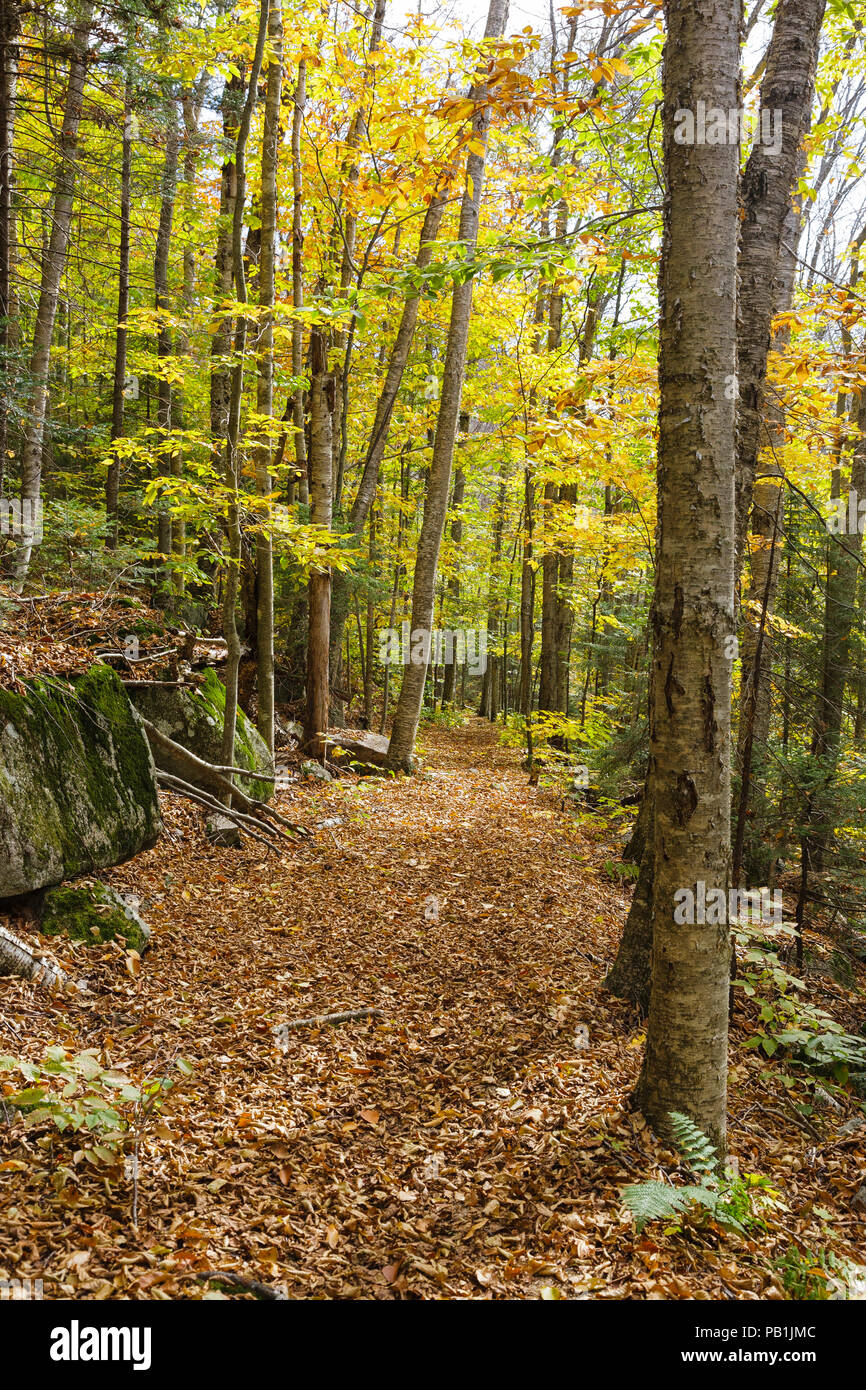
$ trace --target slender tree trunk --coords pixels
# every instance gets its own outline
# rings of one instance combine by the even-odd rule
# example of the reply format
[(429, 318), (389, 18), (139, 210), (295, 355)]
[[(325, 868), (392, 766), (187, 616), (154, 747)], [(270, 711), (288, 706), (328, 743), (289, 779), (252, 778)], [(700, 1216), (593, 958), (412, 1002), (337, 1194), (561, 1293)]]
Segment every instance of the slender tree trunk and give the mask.
[[(679, 144), (673, 140), (675, 113), (702, 100), (726, 110), (739, 108), (739, 0), (713, 0), (696, 11), (688, 0), (668, 0), (663, 95), (666, 195), (660, 284), (659, 423), (658, 468), (659, 522), (658, 575), (654, 607), (653, 704), (649, 751), (655, 779), (653, 917), (653, 970), (645, 1056), (636, 1094), (642, 1110), (659, 1134), (670, 1134), (670, 1112), (686, 1112), (725, 1156), (729, 940), (727, 908), (730, 873), (730, 658), (725, 647), (734, 630), (735, 454), (735, 403), (724, 395), (724, 382), (736, 374), (736, 327), (738, 142), (723, 145)], [(722, 921), (681, 924), (675, 919), (682, 889), (699, 895), (698, 883), (723, 894)]]
[[(176, 103), (173, 93), (167, 101), (167, 126), (160, 213), (154, 260), (154, 286), (157, 321), (157, 357), (162, 367), (158, 382), (157, 420), (161, 436), (161, 449), (165, 451), (172, 429), (172, 387), (164, 366), (174, 350), (169, 318), (171, 311), (169, 295), (169, 263), (176, 193), (179, 144)], [(168, 586), (172, 545), (170, 507), (165, 498), (160, 497), (158, 504), (158, 525), (157, 550), (162, 558), (159, 563), (160, 591), (157, 597), (160, 607), (169, 603)], [(160, 473), (166, 472), (166, 453), (161, 453)]]
[[(330, 529), (332, 519), (333, 459), (333, 414), (336, 394), (334, 375), (328, 372), (327, 352), (323, 333), (317, 327), (311, 335), (311, 425), (310, 458), (311, 524)], [(329, 672), (330, 570), (311, 570), (308, 583), (308, 605), (309, 617), (307, 667), (307, 697), (303, 744), (314, 756), (321, 757), (324, 753), (322, 738), (328, 731), (330, 689)]]
[[(282, 68), (282, 21), (281, 0), (269, 0), (269, 44), (271, 55), (268, 70), (262, 149), (261, 187), (261, 247), (259, 265), (259, 304), (266, 311), (259, 324), (257, 403), (258, 414), (269, 419), (273, 416), (274, 339), (273, 324), (277, 214), (277, 184)], [(273, 557), (269, 515), (261, 516), (256, 548), (258, 618), (257, 627), (257, 728), (272, 755), (274, 750), (274, 606)], [(266, 497), (272, 489), (270, 469), (272, 443), (269, 435), (261, 442), (256, 455), (257, 492)]]
[[(182, 258), (182, 312), (183, 325), (178, 335), (177, 354), (181, 360), (190, 357), (189, 329), (193, 314), (196, 278), (196, 249), (190, 234), (194, 217), (195, 182), (199, 153), (199, 120), (208, 75), (204, 74), (192, 89), (186, 88), (181, 95), (184, 131), (183, 184), (182, 208), (184, 239)], [(186, 579), (183, 564), (186, 554), (186, 523), (183, 515), (178, 513), (171, 519), (171, 547), (176, 563), (173, 575), (174, 586), (179, 595), (185, 591)], [(182, 383), (175, 388), (172, 407), (174, 428), (183, 430), (186, 426), (186, 406), (185, 387)], [(172, 476), (179, 479), (184, 474), (184, 457), (182, 448), (178, 448), (171, 455)]]
[[(124, 99), (124, 121), (122, 143), (120, 215), (120, 235), (118, 273), (118, 303), (115, 336), (115, 351), (113, 375), (111, 441), (116, 441), (124, 436), (124, 394), (126, 378), (130, 268), (130, 198), (132, 143), (132, 68), (128, 51)], [(120, 463), (116, 456), (109, 466), (106, 481), (106, 548), (115, 549), (118, 541), (118, 520)], [(131, 47), (131, 34), (127, 42)]]
[[(420, 296), (414, 295), (405, 300), (399, 326), (392, 347), (384, 383), (380, 394), (364, 461), (362, 476), (348, 518), (350, 532), (357, 538), (361, 536), (378, 483), (382, 460), (387, 443), (393, 411), (409, 357), (417, 321)], [(346, 575), (338, 571), (333, 577), (331, 612), (331, 670), (335, 677), (349, 605), (350, 581)], [(435, 195), (427, 209), (421, 231), (416, 262), (417, 269), (424, 270), (430, 263), (446, 203), (445, 195)]]
[[(410, 482), (410, 464), (407, 458), (401, 455), (399, 489), (400, 504), (397, 509), (397, 522), (394, 552), (395, 556), (394, 573), (389, 621), (389, 628), (394, 629), (401, 580), (405, 574), (405, 567), (402, 560), (402, 540), (406, 517), (406, 505), (408, 501)], [(390, 661), (385, 667), (383, 694), (383, 706), (379, 732), (385, 734), (389, 705), (392, 664)], [(404, 455), (407, 449), (404, 445)]]
[(47, 409), (50, 357), (62, 274), (66, 262), (74, 195), (79, 131), (88, 58), (87, 49), (94, 6), (91, 0), (84, 0), (79, 6), (72, 35), (66, 99), (58, 141), (58, 156), (48, 242), (43, 259), (39, 300), (36, 317), (30, 366), (31, 389), (21, 454), (22, 538), (16, 558), (16, 584), (20, 591), (26, 580), (38, 528), (37, 517), (41, 496), (43, 442)]
[[(375, 68), (368, 60), (363, 79), (363, 98), (352, 120), (346, 142), (346, 153), (350, 162), (343, 200), (345, 211), (342, 224), (342, 252), (340, 274), (340, 291), (345, 294), (356, 275), (355, 254), (357, 235), (357, 213), (355, 209), (355, 193), (360, 173), (357, 154), (361, 140), (366, 131), (370, 98), (375, 86)], [(340, 512), (348, 440), (347, 436), (350, 351), (353, 333), (341, 328), (334, 333), (334, 351), (346, 354), (339, 371), (336, 405), (339, 427), (339, 438), (335, 450), (334, 510)], [(387, 0), (375, 0), (367, 55), (375, 54), (380, 45)]]
[[(737, 765), (740, 770), (740, 794), (734, 834), (734, 885), (740, 887), (740, 869), (745, 869), (745, 881), (765, 883), (772, 851), (765, 843), (767, 750), (771, 712), (771, 679), (774, 648), (773, 618), (781, 561), (785, 497), (782, 454), (785, 442), (785, 410), (781, 402), (765, 396), (763, 446), (756, 460), (748, 552), (750, 581), (744, 600), (744, 617), (741, 659), (740, 717), (737, 742)], [(796, 250), (800, 233), (800, 214), (792, 208), (786, 223), (780, 255), (775, 314), (789, 312), (793, 299), (796, 265)], [(783, 353), (791, 334), (787, 323), (774, 333), (773, 351)]]
[[(542, 580), (541, 652), (540, 657), (538, 711), (555, 711), (557, 707), (557, 594), (559, 571), (559, 553), (549, 542), (541, 561)], [(553, 513), (558, 497), (558, 488), (553, 482), (546, 482), (544, 490), (544, 525), (549, 532), (554, 526)]]
[(364, 708), (365, 726), (369, 729), (372, 725), (373, 679), (373, 652), (375, 637), (375, 626), (376, 604), (373, 577), (379, 563), (377, 515), (375, 504), (371, 510), (368, 531), (368, 577), (365, 625), (366, 647), (366, 659), (364, 665)]
[(535, 597), (535, 571), (533, 546), (535, 494), (534, 473), (530, 459), (524, 461), (524, 508), (523, 553), (521, 569), (520, 618), (520, 687), (518, 701), (519, 710), (524, 722), (529, 770), (532, 771), (534, 750), (532, 722), (533, 652)]
[(760, 116), (772, 123), (781, 118), (781, 150), (774, 150), (773, 142), (755, 141), (742, 180), (743, 217), (739, 249), (739, 293), (737, 457), (737, 574), (742, 564), (760, 436), (772, 314), (781, 294), (777, 281), (782, 243), (800, 170), (802, 139), (809, 129), (819, 42), (826, 0), (778, 0), (761, 88)]
[(15, 237), (14, 175), (14, 143), (16, 114), (17, 40), (19, 16), (17, 3), (7, 3), (0, 6), (0, 498), (4, 495), (7, 458), (11, 383), (14, 376), (11, 350), (13, 338), (13, 273)]
[[(444, 367), (442, 394), (430, 466), (422, 525), (418, 544), (413, 594), (412, 627), (430, 635), (439, 552), (446, 512), (466, 358), (472, 298), (472, 277), (454, 288)], [(474, 141), (482, 152), (471, 151), (467, 160), (466, 186), (461, 209), (459, 239), (467, 256), (473, 255), (476, 245), (490, 116), (486, 85), (482, 80), (474, 94), (477, 107), (473, 122)], [(423, 699), (426, 669), (423, 662), (406, 666), (389, 747), (389, 766), (407, 771), (412, 769), (412, 755)], [(486, 41), (501, 39), (507, 18), (507, 0), (490, 0), (485, 35)]]
[[(294, 429), (295, 481), (298, 491), (298, 500), (303, 507), (309, 504), (309, 494), (305, 434), (303, 371), (303, 325), (297, 313), (304, 305), (303, 274), (303, 232), (302, 227), (303, 193), (300, 139), (306, 100), (306, 61), (302, 60), (298, 66), (293, 102), (293, 114), (291, 138), (293, 203), (292, 208), (292, 302), (295, 315), (292, 321), (292, 370), (294, 381), (292, 396), (292, 418)], [(289, 488), (289, 501), (294, 501), (294, 485)]]
[(237, 131), (234, 162), (234, 187), (230, 194), (231, 213), (230, 263), (236, 298), (241, 308), (236, 325), (234, 339), (234, 364), (231, 369), (225, 442), (225, 474), (229, 498), (227, 521), (228, 550), (222, 614), (224, 635), (227, 644), (225, 717), (220, 757), (224, 765), (233, 766), (238, 700), (238, 676), (241, 652), (236, 613), (242, 551), (242, 535), (240, 513), (240, 466), (238, 454), (246, 345), (247, 321), (243, 308), (248, 301), (242, 242), (242, 232), (246, 190), (245, 158), (253, 110), (256, 102), (268, 24), (268, 8), (266, 0), (261, 1), (257, 38), (246, 95)]
[[(465, 474), (463, 468), (458, 465), (455, 470), (451, 504), (453, 516), (451, 524), (451, 538), (458, 556), (463, 534), (462, 510), (465, 496)], [(443, 678), (442, 705), (453, 704), (456, 673), (456, 658), (446, 664)], [(460, 599), (461, 588), (458, 570), (449, 581), (449, 592), (455, 613)]]

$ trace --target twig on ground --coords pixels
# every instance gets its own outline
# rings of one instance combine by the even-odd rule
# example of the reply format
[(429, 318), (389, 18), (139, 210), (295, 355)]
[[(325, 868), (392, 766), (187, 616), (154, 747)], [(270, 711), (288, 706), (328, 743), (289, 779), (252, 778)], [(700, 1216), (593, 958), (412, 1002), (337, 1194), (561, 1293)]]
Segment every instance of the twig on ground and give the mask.
[(196, 1273), (193, 1277), (201, 1281), (210, 1281), (227, 1283), (254, 1292), (259, 1299), (274, 1301), (288, 1301), (287, 1296), (282, 1290), (276, 1289), (257, 1280), (228, 1271), (212, 1270)]
[(369, 1017), (379, 1017), (383, 1015), (383, 1010), (379, 1008), (364, 1007), (359, 1009), (327, 1014), (323, 1014), (295, 1020), (290, 1020), (280, 1025), (273, 1030), (275, 1034), (280, 1035), (292, 1029), (304, 1027), (315, 1027), (327, 1024), (333, 1025), (344, 1022), (360, 1020)]

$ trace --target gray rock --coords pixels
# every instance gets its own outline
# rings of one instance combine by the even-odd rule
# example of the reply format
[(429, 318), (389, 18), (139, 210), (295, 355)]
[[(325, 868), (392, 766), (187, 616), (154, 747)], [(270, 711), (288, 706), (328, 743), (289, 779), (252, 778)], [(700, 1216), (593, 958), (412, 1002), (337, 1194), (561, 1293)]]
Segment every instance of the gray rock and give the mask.
[(206, 836), (210, 843), (217, 847), (232, 848), (240, 848), (242, 844), (242, 834), (236, 822), (226, 816), (215, 814), (206, 820)]
[[(131, 693), (133, 702), (140, 713), (163, 733), (205, 761), (218, 765), (222, 763), (221, 748), (225, 710), (225, 689), (214, 672), (209, 669), (202, 684), (195, 688), (156, 686), (134, 688)], [(238, 708), (233, 765), (273, 776), (273, 763), (264, 742), (249, 719)], [(266, 800), (274, 794), (274, 783), (239, 776), (236, 780), (241, 791), (251, 798)], [(176, 764), (170, 755), (157, 750), (157, 767), (170, 774), (189, 781), (188, 770), (179, 760)]]
[[(325, 742), (325, 746), (328, 760), (336, 764), (343, 765), (363, 775), (376, 775), (386, 772), (389, 743), (388, 737), (371, 731), (361, 730), (337, 730), (330, 732)], [(412, 764), (416, 767), (416, 761), (413, 757)]]
[(313, 760), (309, 760), (302, 763), (300, 767), (300, 772), (304, 775), (313, 777), (324, 782), (329, 782), (333, 780), (333, 776), (329, 770), (321, 764)]
[(22, 694), (0, 689), (0, 898), (22, 895), (93, 870), (122, 862), (155, 843), (161, 827), (153, 760), (146, 737), (118, 677), (109, 667), (98, 665), (71, 685), (60, 681), (33, 681)]

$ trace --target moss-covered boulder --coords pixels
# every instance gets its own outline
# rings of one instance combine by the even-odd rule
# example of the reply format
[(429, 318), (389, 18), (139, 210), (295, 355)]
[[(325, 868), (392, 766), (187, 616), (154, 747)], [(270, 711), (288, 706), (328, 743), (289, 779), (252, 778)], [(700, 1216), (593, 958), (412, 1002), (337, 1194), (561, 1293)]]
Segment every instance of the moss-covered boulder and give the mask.
[(30, 681), (22, 694), (0, 688), (0, 898), (24, 894), (71, 877), (120, 863), (155, 843), (161, 827), (154, 766), (147, 739), (117, 675), (108, 666), (98, 665), (72, 684), (60, 681)]
[[(221, 765), (221, 747), (225, 713), (225, 688), (213, 670), (208, 669), (203, 683), (195, 689), (173, 686), (155, 686), (134, 688), (131, 693), (134, 704), (143, 717), (171, 739), (209, 763)], [(266, 745), (253, 724), (239, 708), (237, 715), (233, 765), (273, 776), (273, 764)], [(268, 799), (274, 792), (273, 782), (237, 777), (237, 783), (241, 791), (255, 799)], [(175, 762), (169, 754), (156, 749), (157, 766), (167, 773), (188, 781), (188, 768), (180, 761)]]
[(50, 889), (45, 893), (41, 907), (39, 928), (43, 935), (52, 936), (60, 935), (89, 944), (118, 940), (141, 953), (149, 946), (150, 928), (142, 921), (135, 906), (110, 887), (98, 882), (78, 885), (66, 884)]

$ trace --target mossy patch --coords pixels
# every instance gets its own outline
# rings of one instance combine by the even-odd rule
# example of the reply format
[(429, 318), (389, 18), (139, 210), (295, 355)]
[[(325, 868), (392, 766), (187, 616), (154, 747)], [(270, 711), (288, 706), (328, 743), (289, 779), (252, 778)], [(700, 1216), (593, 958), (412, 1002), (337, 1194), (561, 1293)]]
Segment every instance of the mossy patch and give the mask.
[(116, 673), (105, 665), (96, 665), (72, 685), (54, 680), (32, 680), (22, 694), (0, 689), (0, 897), (23, 893), (99, 868), (119, 863), (155, 843), (161, 825), (153, 763), (146, 737)]
[(129, 947), (141, 952), (148, 945), (148, 934), (137, 915), (117, 893), (99, 882), (80, 886), (64, 885), (49, 890), (45, 895), (40, 923), (40, 931), (47, 936), (62, 935), (91, 945), (120, 939)]

